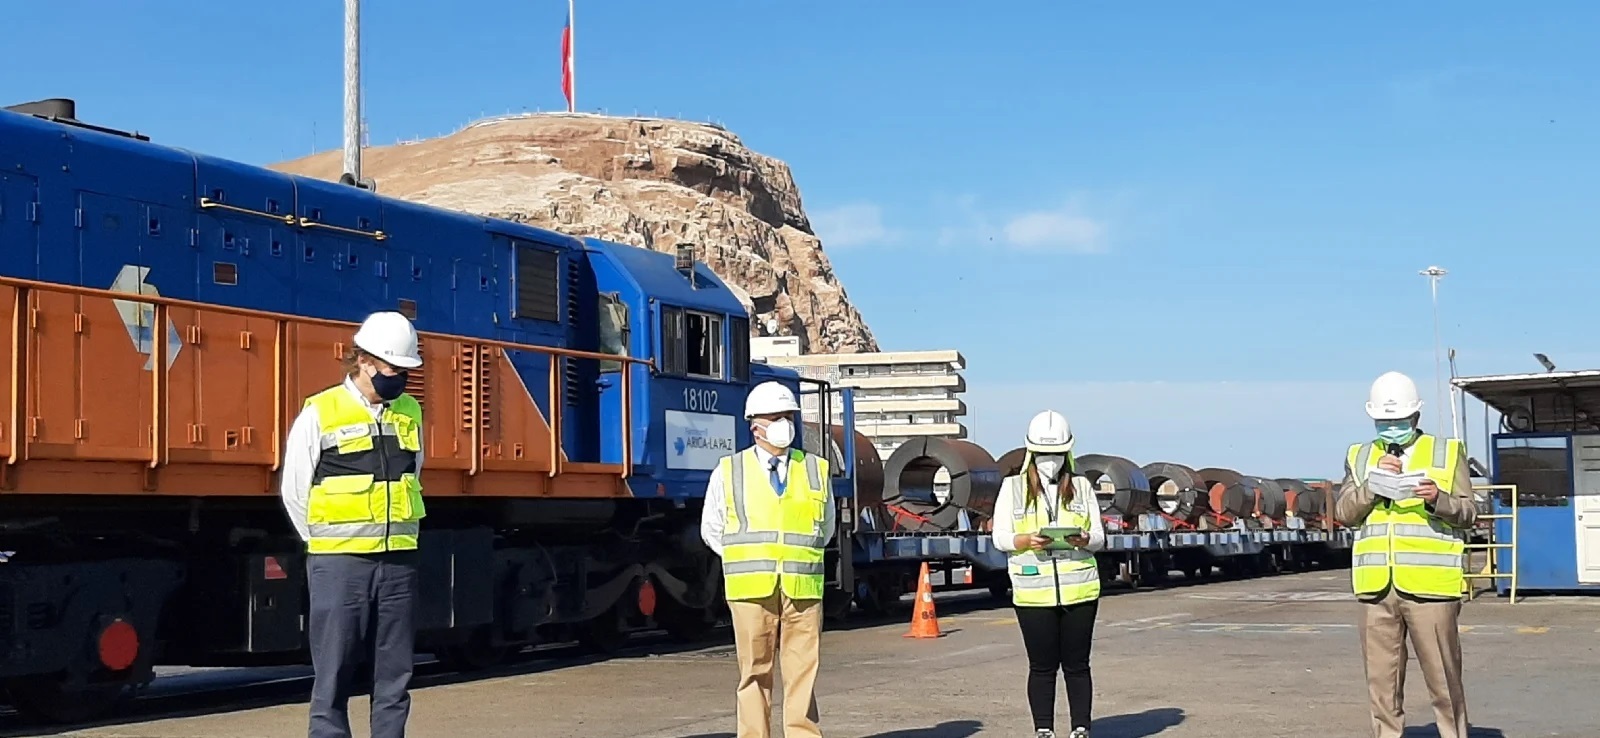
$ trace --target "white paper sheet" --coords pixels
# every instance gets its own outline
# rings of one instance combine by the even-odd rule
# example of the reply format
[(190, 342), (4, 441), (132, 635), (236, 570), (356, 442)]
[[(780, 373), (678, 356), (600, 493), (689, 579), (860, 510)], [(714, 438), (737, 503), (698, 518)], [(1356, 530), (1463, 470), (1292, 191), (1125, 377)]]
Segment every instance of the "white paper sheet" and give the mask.
[(1395, 474), (1380, 468), (1375, 468), (1369, 471), (1367, 478), (1367, 487), (1376, 495), (1396, 501), (1401, 501), (1414, 497), (1417, 484), (1428, 478), (1425, 472), (1413, 472), (1405, 474)]

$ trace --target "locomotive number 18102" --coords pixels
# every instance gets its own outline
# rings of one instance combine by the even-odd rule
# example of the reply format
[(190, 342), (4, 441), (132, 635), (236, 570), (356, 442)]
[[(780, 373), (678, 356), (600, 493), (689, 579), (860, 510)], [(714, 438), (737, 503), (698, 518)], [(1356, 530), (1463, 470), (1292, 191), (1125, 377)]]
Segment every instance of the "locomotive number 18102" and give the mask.
[(714, 413), (718, 412), (719, 402), (719, 393), (715, 390), (688, 388), (683, 390), (685, 409), (690, 411)]

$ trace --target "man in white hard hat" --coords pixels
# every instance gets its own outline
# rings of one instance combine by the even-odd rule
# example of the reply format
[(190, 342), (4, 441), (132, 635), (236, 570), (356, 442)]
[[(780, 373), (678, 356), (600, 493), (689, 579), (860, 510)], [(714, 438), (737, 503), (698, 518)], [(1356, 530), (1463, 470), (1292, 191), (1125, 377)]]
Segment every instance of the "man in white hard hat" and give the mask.
[[(1008, 553), (1007, 567), (1015, 608), (1029, 667), (1025, 690), (1037, 738), (1055, 738), (1056, 674), (1064, 677), (1071, 727), (1067, 738), (1087, 738), (1090, 730), (1093, 694), (1090, 657), (1102, 580), (1094, 552), (1104, 548), (1105, 534), (1095, 490), (1086, 477), (1074, 473), (1072, 451), (1076, 440), (1064, 415), (1049, 410), (1037, 414), (1027, 426), (1024, 461), (1018, 474), (1004, 478), (997, 497), (992, 538), (997, 548)], [(1062, 541), (1053, 540), (1051, 534), (1064, 535)]]
[(755, 440), (754, 445), (722, 459), (709, 479), (702, 516), (701, 537), (722, 559), (724, 586), (734, 631), (740, 677), (736, 693), (737, 738), (769, 738), (773, 660), (776, 652), (784, 679), (784, 738), (821, 738), (814, 689), (819, 663), (825, 580), (825, 546), (834, 534), (835, 511), (826, 459), (790, 447), (797, 435), (799, 407), (793, 392), (785, 385), (770, 381), (754, 386), (747, 397), (744, 414)]
[[(1464, 579), (1465, 532), (1476, 522), (1477, 510), (1471, 496), (1471, 478), (1461, 441), (1441, 438), (1419, 431), (1421, 401), (1415, 383), (1403, 374), (1388, 371), (1372, 384), (1366, 409), (1376, 426), (1373, 439), (1352, 445), (1347, 452), (1344, 475), (1334, 513), (1343, 524), (1359, 527), (1352, 553), (1353, 590), (1362, 604), (1360, 629), (1374, 733), (1377, 738), (1400, 738), (1404, 729), (1403, 680), (1407, 664), (1406, 643), (1408, 632), (1431, 697), (1441, 738), (1468, 738), (1468, 724), (1458, 625)], [(1426, 478), (1416, 482), (1412, 495), (1377, 496), (1368, 483), (1375, 468), (1394, 474), (1424, 473)]]
[(413, 667), (414, 606), (418, 585), (417, 555), (419, 524), (425, 513), (420, 480), (422, 460), (422, 414), (417, 400), (406, 394), (407, 370), (422, 366), (416, 330), (405, 316), (394, 311), (370, 314), (354, 335), (354, 351), (344, 359), (345, 380), (308, 398), (288, 434), (280, 491), (291, 522), (308, 547), (307, 577), (310, 598), (308, 632), (315, 676), (310, 703), (310, 738), (347, 738), (352, 735), (347, 708), (358, 664), (372, 665), (370, 733), (373, 738), (402, 738), (411, 708), (408, 689)]

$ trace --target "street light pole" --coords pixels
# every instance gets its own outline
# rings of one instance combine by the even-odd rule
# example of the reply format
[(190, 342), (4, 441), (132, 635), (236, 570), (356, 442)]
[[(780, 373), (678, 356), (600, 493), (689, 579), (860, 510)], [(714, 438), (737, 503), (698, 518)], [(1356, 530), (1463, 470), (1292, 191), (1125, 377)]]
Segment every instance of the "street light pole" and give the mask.
[(1440, 321), (1438, 298), (1438, 284), (1440, 279), (1447, 274), (1447, 270), (1437, 266), (1431, 266), (1423, 270), (1419, 271), (1419, 275), (1427, 277), (1430, 283), (1432, 303), (1434, 330), (1435, 374), (1436, 406), (1442, 410), (1445, 405), (1443, 400), (1442, 377), (1442, 359)]
[(344, 0), (344, 55), (343, 98), (344, 102), (343, 123), (343, 163), (344, 173), (349, 175), (352, 184), (359, 183), (362, 175), (360, 163), (361, 139), (360, 54), (359, 50), (360, 34), (360, 0)]

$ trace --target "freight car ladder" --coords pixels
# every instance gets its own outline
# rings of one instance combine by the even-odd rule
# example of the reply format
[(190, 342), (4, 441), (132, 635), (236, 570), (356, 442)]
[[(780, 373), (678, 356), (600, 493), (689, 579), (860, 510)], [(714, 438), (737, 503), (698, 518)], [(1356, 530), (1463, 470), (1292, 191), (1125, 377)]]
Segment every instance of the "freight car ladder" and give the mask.
[[(1472, 490), (1487, 492), (1491, 511), (1502, 508), (1495, 503), (1496, 491), (1504, 491), (1509, 504), (1504, 507), (1508, 512), (1477, 515), (1477, 520), (1486, 534), (1486, 543), (1467, 543), (1463, 587), (1464, 593), (1469, 601), (1475, 599), (1479, 591), (1472, 584), (1473, 579), (1488, 579), (1491, 590), (1497, 589), (1496, 579), (1508, 579), (1510, 602), (1514, 604), (1517, 600), (1517, 574), (1518, 570), (1517, 549), (1519, 498), (1518, 485), (1475, 485)], [(1482, 569), (1476, 572), (1472, 570), (1472, 553), (1479, 550), (1487, 552)], [(1510, 571), (1501, 571), (1498, 566), (1498, 550), (1509, 550)], [(1500, 520), (1509, 520), (1509, 539), (1502, 542), (1497, 539), (1498, 524)]]
[[(856, 528), (856, 462), (857, 458), (853, 395), (851, 388), (834, 388), (826, 381), (801, 376), (800, 398), (805, 429), (801, 445), (808, 453), (818, 453), (828, 460), (830, 471), (829, 485), (833, 493), (837, 516), (834, 535), (825, 546), (826, 573), (825, 583), (827, 589), (825, 608), (832, 615), (842, 615), (851, 605), (854, 580), (852, 535)], [(834, 417), (840, 418), (839, 435), (835, 435)]]

